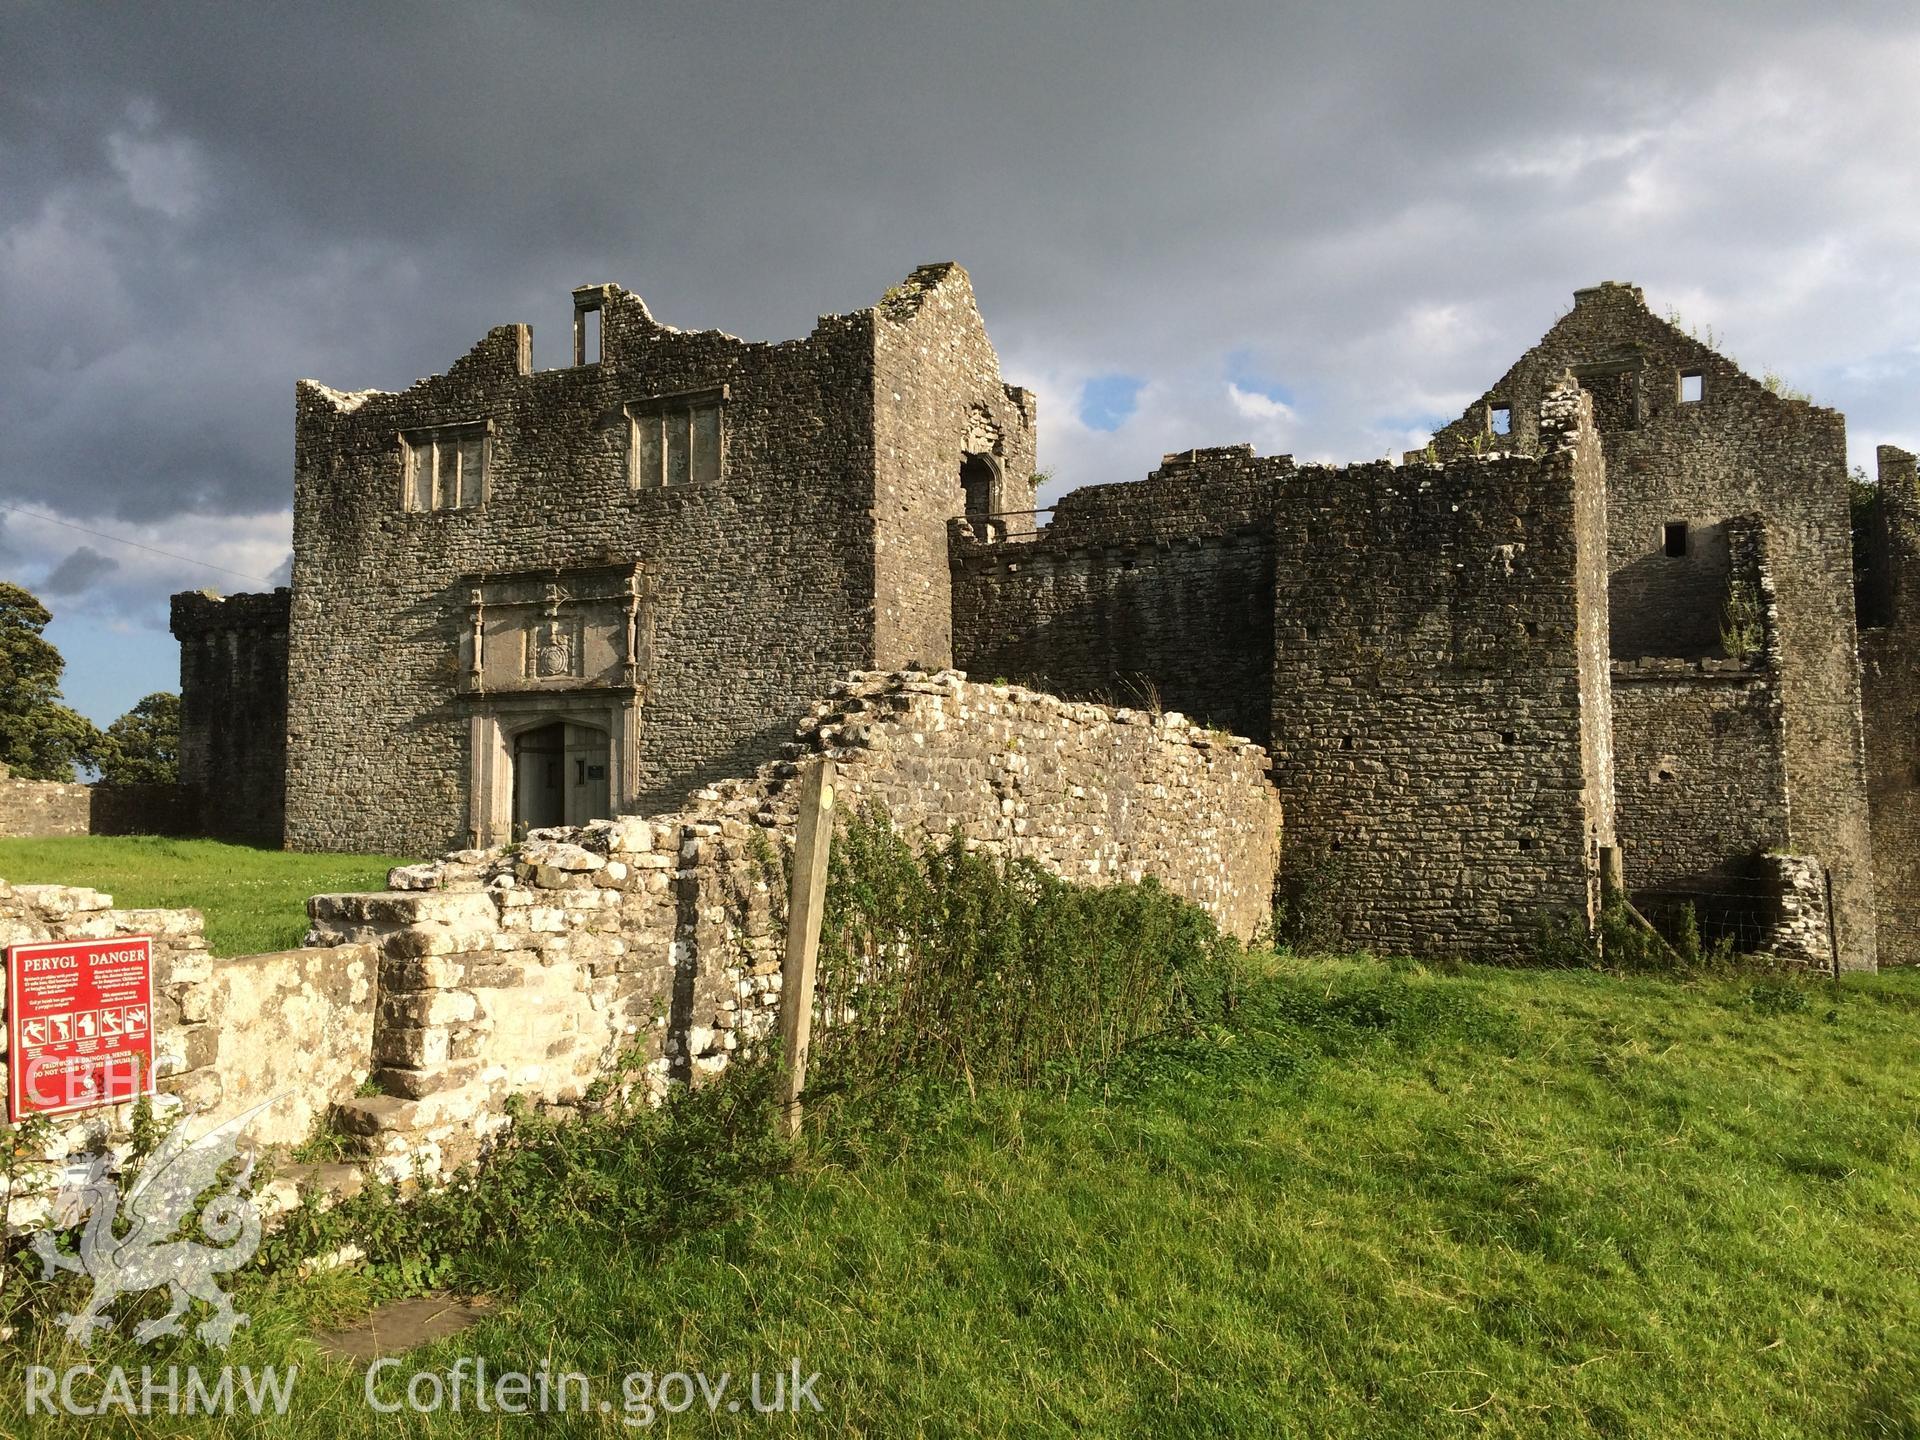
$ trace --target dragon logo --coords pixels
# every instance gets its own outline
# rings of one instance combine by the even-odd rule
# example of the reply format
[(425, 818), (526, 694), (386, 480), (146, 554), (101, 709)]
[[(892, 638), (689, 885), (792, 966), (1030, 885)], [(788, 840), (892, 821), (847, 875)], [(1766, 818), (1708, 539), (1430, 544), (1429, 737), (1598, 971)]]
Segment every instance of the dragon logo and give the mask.
[[(276, 1102), (271, 1099), (189, 1141), (182, 1126), (170, 1131), (123, 1198), (103, 1155), (90, 1162), (84, 1183), (67, 1185), (56, 1198), (55, 1215), (72, 1225), (85, 1215), (76, 1256), (59, 1252), (49, 1231), (37, 1232), (32, 1242), (46, 1281), (64, 1269), (92, 1278), (93, 1292), (81, 1312), (59, 1316), (69, 1338), (84, 1344), (113, 1323), (105, 1313), (118, 1297), (166, 1286), (171, 1292), (171, 1310), (134, 1328), (139, 1343), (181, 1333), (181, 1317), (195, 1298), (215, 1311), (195, 1328), (198, 1337), (223, 1350), (248, 1316), (236, 1313), (214, 1278), (245, 1265), (255, 1253), (261, 1237), (261, 1219), (248, 1191), (255, 1161), (251, 1151), (229, 1179), (221, 1176), (239, 1151), (239, 1137), (253, 1119)], [(214, 1246), (181, 1236), (182, 1227), (198, 1213), (198, 1228)], [(219, 1192), (201, 1204), (200, 1197), (216, 1187)], [(127, 1224), (116, 1233), (124, 1207)]]

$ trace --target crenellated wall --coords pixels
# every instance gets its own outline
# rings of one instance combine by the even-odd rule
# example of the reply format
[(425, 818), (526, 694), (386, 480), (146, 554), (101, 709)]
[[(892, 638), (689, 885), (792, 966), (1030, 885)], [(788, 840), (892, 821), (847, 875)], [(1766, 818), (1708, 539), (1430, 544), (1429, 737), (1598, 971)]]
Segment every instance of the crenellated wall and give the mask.
[(181, 691), (180, 782), (198, 813), (202, 834), (278, 846), (284, 841), (288, 712), (288, 654), (291, 590), (283, 587), (270, 593), (221, 596), (205, 591), (173, 595), (169, 627), (181, 646)]

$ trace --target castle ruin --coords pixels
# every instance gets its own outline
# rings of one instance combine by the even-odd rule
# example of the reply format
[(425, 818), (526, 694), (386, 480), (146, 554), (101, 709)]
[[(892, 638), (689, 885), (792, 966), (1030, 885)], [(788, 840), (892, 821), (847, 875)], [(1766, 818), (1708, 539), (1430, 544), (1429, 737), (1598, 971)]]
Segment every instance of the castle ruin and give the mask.
[(822, 319), (806, 339), (770, 345), (669, 327), (614, 285), (575, 291), (574, 365), (536, 373), (526, 325), (498, 327), (446, 372), (396, 394), (297, 386), (293, 585), (270, 596), (176, 597), (173, 626), (183, 642), (183, 773), (214, 828), (302, 848), (432, 851), (499, 844), (533, 829), (676, 808), (691, 791), (774, 760), (800, 717), (848, 673), (918, 665), (1189, 717), (1268, 747), (1291, 862), (1309, 857), (1337, 875), (1348, 942), (1413, 953), (1517, 953), (1546, 914), (1595, 912), (1605, 854), (1620, 851), (1635, 893), (1819, 916), (1807, 962), (1852, 969), (1916, 959), (1920, 793), (1911, 677), (1920, 617), (1920, 502), (1911, 455), (1883, 448), (1878, 502), (1852, 514), (1842, 416), (1772, 392), (1614, 283), (1578, 292), (1573, 309), (1426, 450), (1397, 463), (1317, 467), (1232, 447), (1179, 452), (1143, 481), (1081, 488), (1034, 523), (1035, 398), (1003, 380), (964, 270), (925, 266), (868, 310)]

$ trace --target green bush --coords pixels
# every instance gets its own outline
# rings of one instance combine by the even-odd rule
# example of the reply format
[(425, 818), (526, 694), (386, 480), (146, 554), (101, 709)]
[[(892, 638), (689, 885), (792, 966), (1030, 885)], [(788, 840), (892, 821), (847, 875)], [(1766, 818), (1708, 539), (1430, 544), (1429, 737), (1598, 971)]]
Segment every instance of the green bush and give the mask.
[(1293, 954), (1306, 955), (1332, 954), (1342, 950), (1347, 917), (1344, 886), (1345, 870), (1338, 852), (1326, 847), (1307, 846), (1287, 849), (1276, 888), (1273, 910), (1274, 943)]
[(1234, 1003), (1243, 956), (1238, 943), (1220, 933), (1208, 914), (1152, 882), (1078, 888), (1023, 860), (1002, 861), (968, 849), (957, 835), (918, 854), (877, 809), (849, 818), (836, 836), (823, 921), (816, 1024), (808, 1090), (813, 1097), (890, 1095), (908, 1081), (956, 1081), (968, 1086), (1067, 1082), (1147, 1034), (1222, 1018)]

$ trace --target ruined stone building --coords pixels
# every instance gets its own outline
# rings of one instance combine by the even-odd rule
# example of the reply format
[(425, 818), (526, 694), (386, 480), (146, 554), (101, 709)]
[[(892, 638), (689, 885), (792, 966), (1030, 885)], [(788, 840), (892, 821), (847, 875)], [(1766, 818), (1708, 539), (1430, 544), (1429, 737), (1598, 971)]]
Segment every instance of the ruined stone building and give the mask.
[[(1353, 908), (1349, 936), (1385, 949), (1508, 946), (1572, 859), (1618, 839), (1635, 893), (1764, 911), (1782, 898), (1830, 912), (1834, 963), (1871, 968), (1882, 929), (1911, 962), (1920, 866), (1920, 694), (1910, 698), (1920, 623), (1920, 513), (1910, 456), (1882, 451), (1877, 553), (1862, 567), (1878, 626), (1857, 637), (1843, 417), (1771, 390), (1648, 309), (1638, 288), (1609, 283), (1576, 293), (1574, 308), (1461, 416), (1406, 462), (1329, 469), (1231, 447), (1172, 455), (1145, 483), (1089, 487), (1064, 497), (1048, 527), (1020, 546), (960, 526), (955, 537), (956, 663), (975, 672), (1018, 675), (1072, 693), (1135, 694), (1230, 726), (1270, 745), (1294, 857), (1318, 850)], [(1569, 381), (1591, 413), (1592, 439), (1568, 416)]]
[(695, 787), (772, 759), (798, 717), (844, 673), (918, 663), (1141, 708), (1174, 710), (1269, 747), (1288, 851), (1335, 874), (1350, 942), (1409, 951), (1520, 951), (1544, 915), (1594, 910), (1603, 850), (1620, 846), (1636, 892), (1739, 896), (1816, 921), (1827, 964), (1911, 958), (1920, 870), (1919, 700), (1909, 679), (1920, 634), (1920, 507), (1910, 455), (1882, 451), (1882, 505), (1866, 516), (1858, 637), (1843, 419), (1771, 392), (1617, 285), (1596, 286), (1425, 452), (1398, 463), (1314, 467), (1232, 446), (1171, 454), (1147, 480), (1075, 490), (1034, 524), (1035, 400), (1003, 379), (962, 269), (925, 266), (869, 310), (822, 319), (806, 339), (769, 345), (659, 324), (637, 297), (610, 285), (575, 291), (574, 365), (534, 372), (527, 326), (498, 327), (446, 372), (396, 394), (297, 387), (294, 584), (273, 596), (177, 599), (173, 624), (183, 643), (184, 771), (228, 829), (297, 847), (428, 852), (606, 815), (671, 808)]
[[(1032, 508), (1034, 397), (1002, 382), (964, 271), (945, 264), (921, 269), (871, 310), (824, 318), (806, 339), (771, 345), (660, 324), (636, 295), (605, 285), (574, 292), (575, 365), (535, 372), (527, 325), (499, 326), (448, 370), (399, 393), (345, 392), (303, 381), (296, 390), (294, 566), (291, 593), (175, 608), (185, 654), (188, 777), (252, 815), (265, 767), (284, 772), (284, 842), (296, 848), (431, 852), (453, 843), (494, 844), (528, 828), (672, 808), (697, 783), (748, 772), (791, 735), (794, 719), (848, 671), (946, 660), (951, 650), (946, 524), (951, 515)], [(264, 725), (222, 736), (223, 716), (252, 714), (230, 691), (252, 683), (285, 708), (284, 740)], [(218, 678), (201, 661), (207, 636), (234, 668)]]

